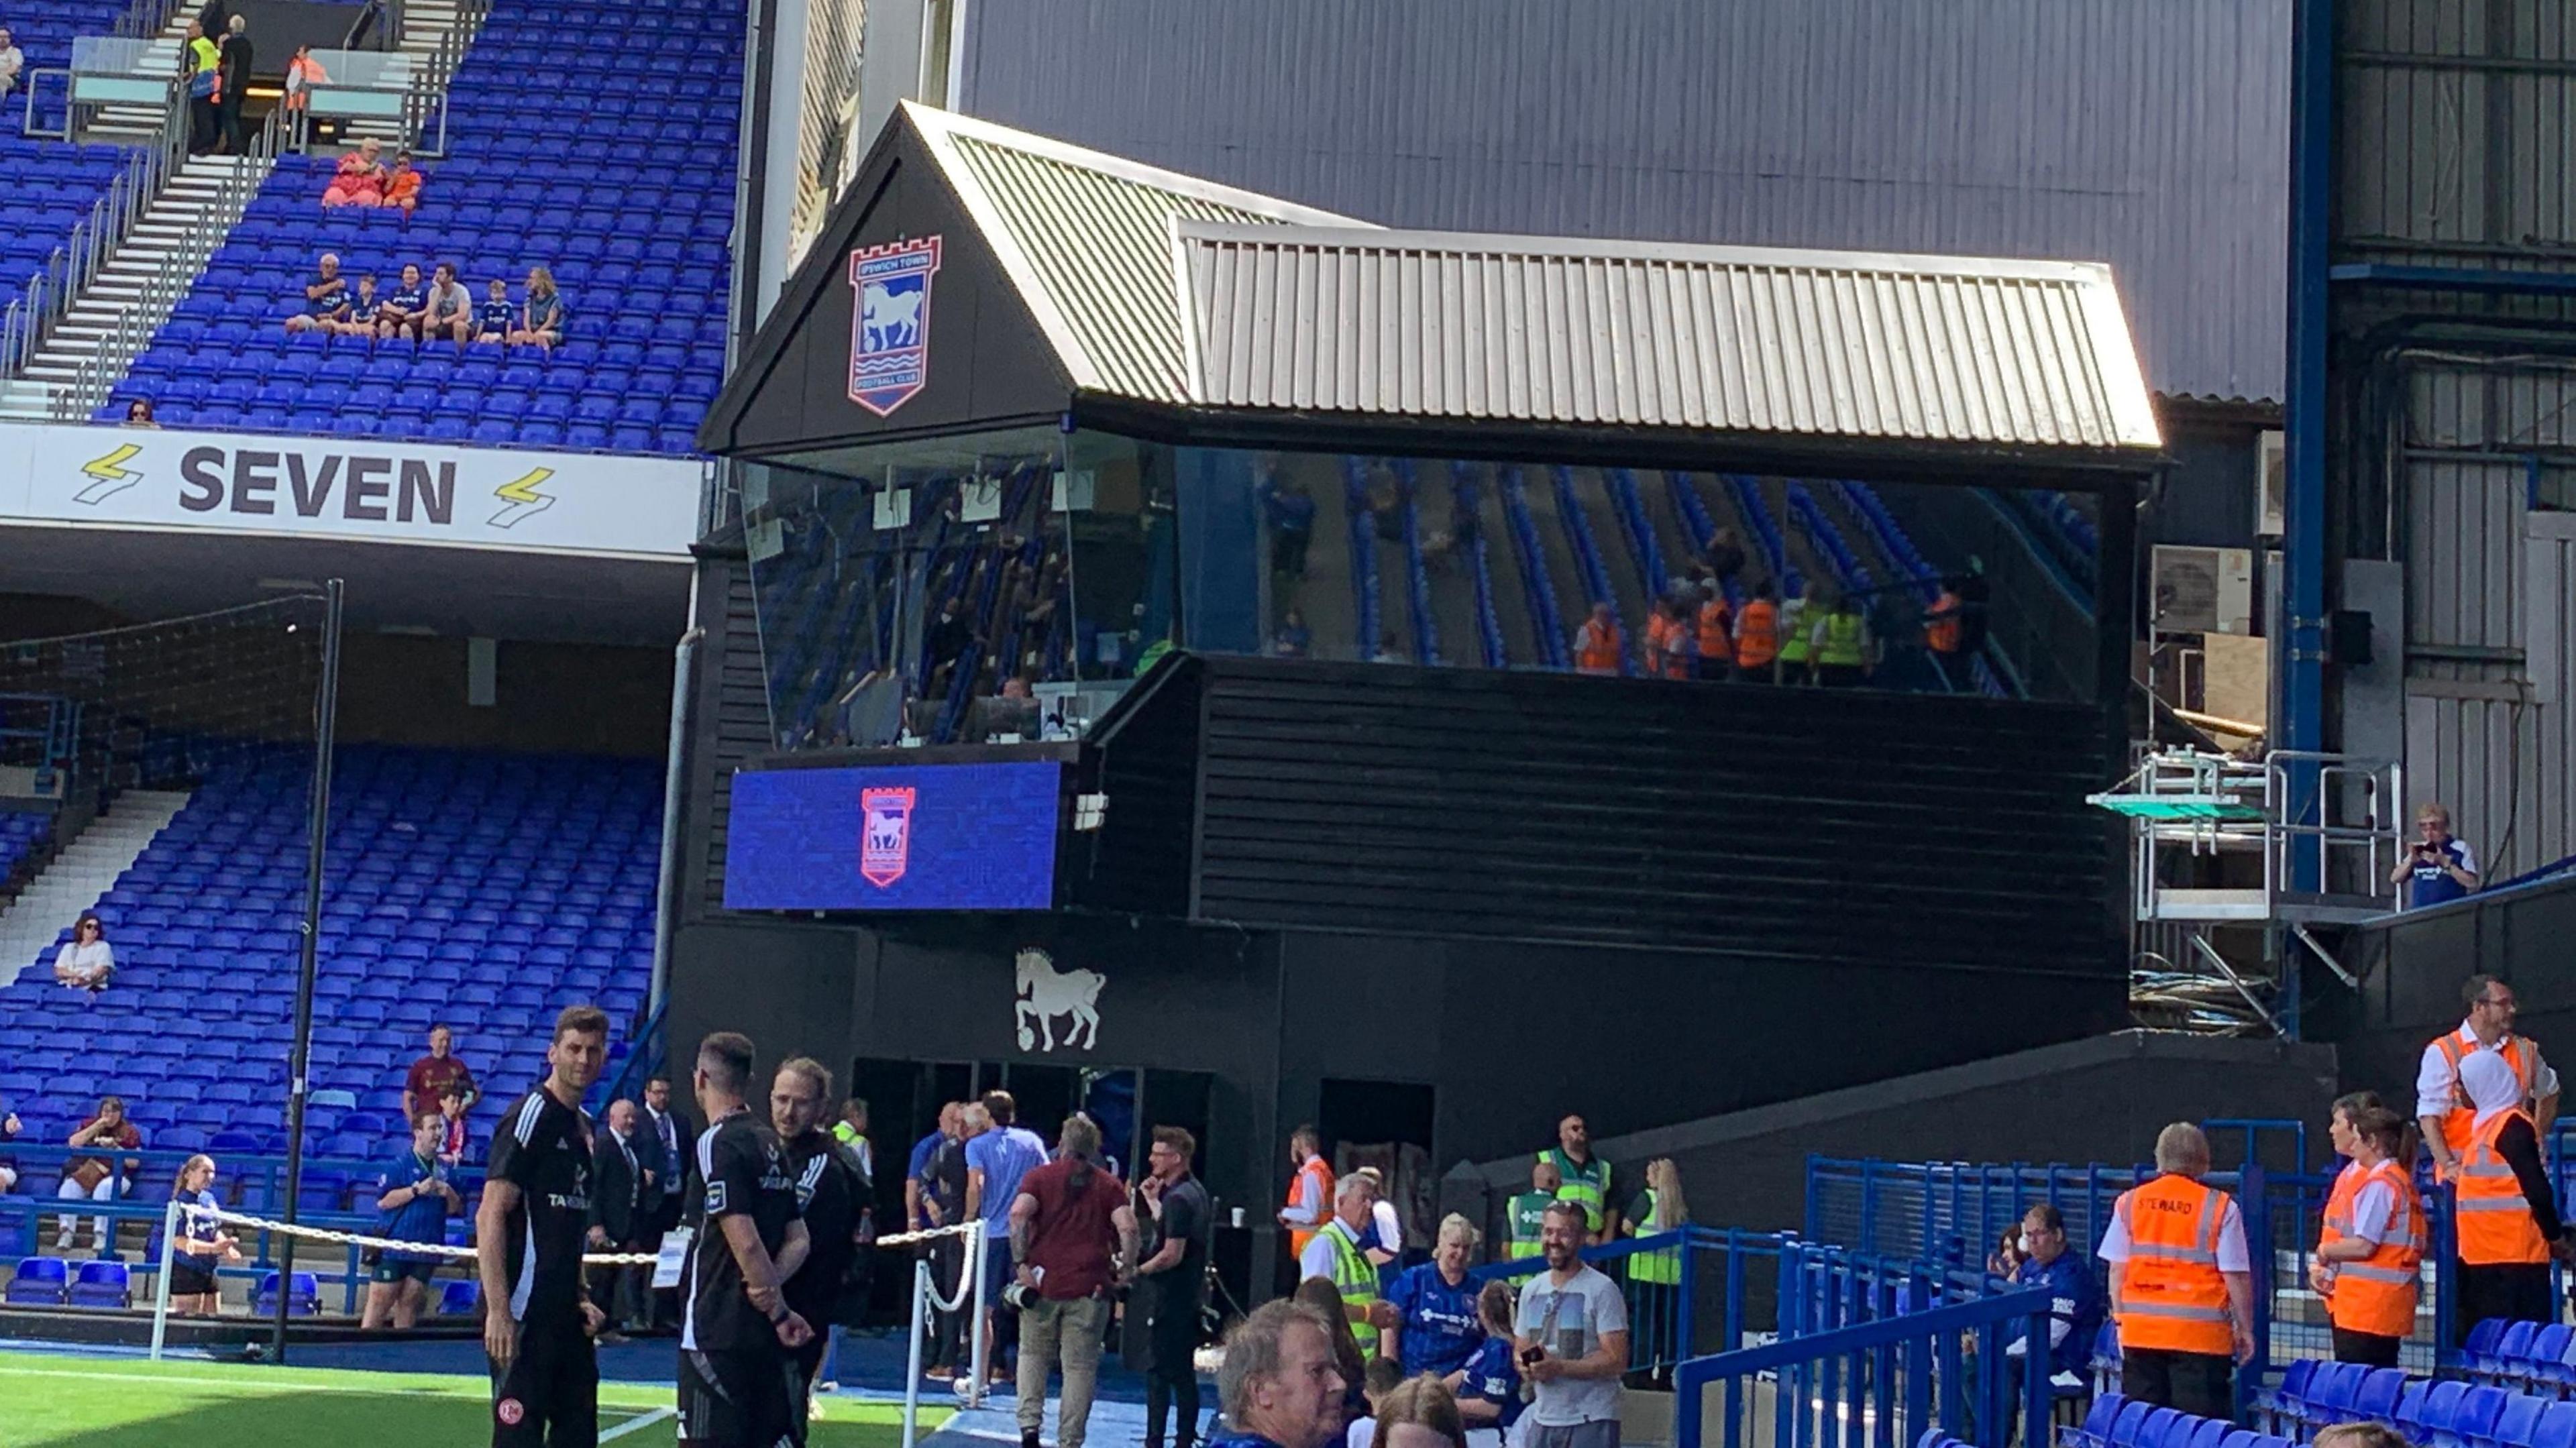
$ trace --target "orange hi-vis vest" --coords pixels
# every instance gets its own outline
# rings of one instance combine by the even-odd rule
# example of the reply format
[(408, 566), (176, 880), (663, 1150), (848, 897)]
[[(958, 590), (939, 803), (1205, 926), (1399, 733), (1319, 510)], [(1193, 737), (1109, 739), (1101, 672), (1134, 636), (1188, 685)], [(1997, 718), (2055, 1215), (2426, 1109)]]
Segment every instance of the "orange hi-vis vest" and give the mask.
[(2335, 1263), (2333, 1288), (2328, 1298), (2329, 1319), (2336, 1329), (2385, 1337), (2406, 1337), (2413, 1331), (2420, 1287), (2419, 1268), (2425, 1240), (2425, 1222), (2410, 1176), (2392, 1161), (2383, 1161), (2366, 1171), (2354, 1164), (2339, 1175), (2326, 1205), (2319, 1244), (2323, 1248), (2351, 1235), (2355, 1204), (2362, 1188), (2375, 1181), (2385, 1184), (2392, 1199), (2386, 1234), (2368, 1257)]
[(2130, 1255), (2122, 1270), (2116, 1312), (2121, 1346), (2224, 1356), (2231, 1353), (2233, 1344), (2228, 1287), (2216, 1263), (2220, 1229), (2232, 1200), (2228, 1193), (2181, 1175), (2167, 1174), (2121, 1195), (2114, 1210), (2130, 1236)]
[(1671, 638), (1675, 625), (1659, 607), (1649, 611), (1645, 633), (1645, 661), (1650, 673), (1660, 674), (1663, 670), (1664, 660), (1672, 645)]
[(1960, 613), (1963, 601), (1953, 592), (1945, 588), (1940, 591), (1925, 627), (1926, 644), (1931, 651), (1944, 654), (1958, 653), (1962, 643)]
[(1754, 668), (1770, 665), (1779, 655), (1777, 605), (1768, 600), (1758, 598), (1744, 606), (1738, 625), (1735, 647), (1735, 661), (1739, 668)]
[(1311, 1175), (1317, 1182), (1318, 1219), (1314, 1226), (1290, 1227), (1291, 1254), (1301, 1256), (1324, 1222), (1332, 1217), (1335, 1188), (1335, 1173), (1320, 1153), (1300, 1165), (1289, 1184), (1283, 1209), (1293, 1209), (1300, 1204), (1301, 1184)]
[(1576, 667), (1581, 672), (1599, 674), (1614, 674), (1619, 672), (1621, 641), (1617, 625), (1602, 625), (1588, 618), (1577, 634)]
[(2473, 1130), (2455, 1185), (2455, 1234), (2458, 1258), (2463, 1265), (2540, 1264), (2549, 1261), (2548, 1244), (2530, 1215), (2529, 1203), (2512, 1168), (2495, 1149), (2496, 1140), (2506, 1123), (2519, 1118), (2528, 1125), (2531, 1119), (2517, 1107), (2498, 1112), (2483, 1129)]
[(1692, 676), (1696, 637), (1692, 625), (1684, 619), (1664, 618), (1661, 643), (1653, 648), (1653, 660), (1660, 675), (1668, 679), (1687, 680)]
[(2459, 1070), (2463, 1057), (2476, 1048), (2500, 1050), (2514, 1070), (2526, 1104), (2533, 1100), (2540, 1054), (2534, 1043), (2517, 1035), (2506, 1037), (2493, 1048), (2463, 1044), (2456, 1029), (2433, 1042), (2450, 1066), (2453, 1078), (2453, 1105), (2441, 1120), (2441, 1133), (2454, 1159), (2464, 1154), (2470, 1142), (2475, 1112), (2459, 1082)]
[(1729, 605), (1721, 593), (1709, 599), (1699, 607), (1696, 617), (1698, 653), (1702, 659), (1725, 659), (1733, 652), (1729, 626)]

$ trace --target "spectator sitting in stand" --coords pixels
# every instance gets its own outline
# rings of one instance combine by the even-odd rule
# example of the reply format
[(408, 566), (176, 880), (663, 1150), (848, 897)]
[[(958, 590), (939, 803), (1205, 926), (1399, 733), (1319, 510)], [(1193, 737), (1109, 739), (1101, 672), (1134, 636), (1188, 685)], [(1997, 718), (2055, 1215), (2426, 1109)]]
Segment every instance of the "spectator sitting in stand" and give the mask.
[(415, 1060), (408, 1069), (402, 1101), (405, 1120), (417, 1120), (421, 1113), (437, 1109), (451, 1081), (463, 1083), (468, 1107), (481, 1096), (471, 1069), (453, 1053), (454, 1036), (447, 1024), (434, 1023), (427, 1034), (427, 1054)]
[(1305, 621), (1301, 610), (1292, 607), (1283, 614), (1280, 625), (1274, 634), (1272, 652), (1279, 657), (1307, 657), (1311, 650), (1312, 633)]
[(348, 305), (348, 282), (341, 273), (339, 256), (325, 251), (319, 257), (315, 276), (303, 287), (304, 305), (302, 310), (286, 318), (284, 325), (290, 335), (308, 330), (335, 331), (346, 313)]
[(511, 339), (515, 330), (516, 311), (509, 299), (506, 283), (497, 278), (488, 283), (486, 300), (475, 311), (473, 341), (478, 344), (503, 345)]
[(87, 990), (94, 995), (107, 988), (115, 972), (114, 954), (104, 934), (103, 923), (95, 913), (84, 913), (75, 924), (72, 939), (58, 950), (53, 967), (54, 978), (66, 988)]
[(379, 334), (387, 340), (406, 335), (416, 341), (420, 338), (427, 308), (427, 291), (417, 264), (407, 263), (402, 267), (396, 288), (383, 299)]
[(123, 425), (130, 428), (158, 430), (160, 426), (156, 420), (153, 405), (149, 399), (138, 398), (131, 400)]
[(525, 299), (517, 327), (510, 332), (507, 340), (513, 345), (532, 345), (550, 349), (564, 341), (567, 313), (550, 270), (542, 265), (530, 268), (525, 287)]
[[(108, 1203), (128, 1193), (142, 1164), (136, 1157), (79, 1157), (68, 1160), (58, 1198)], [(74, 1148), (111, 1146), (123, 1152), (139, 1151), (144, 1143), (140, 1132), (126, 1116), (124, 1100), (112, 1095), (101, 1098), (96, 1114), (71, 1133), (66, 1144)], [(100, 1259), (116, 1256), (114, 1234), (108, 1216), (93, 1217), (93, 1249)], [(78, 1223), (72, 1215), (60, 1218), (56, 1243), (57, 1255), (69, 1255)]]
[(2478, 889), (2480, 881), (2476, 857), (2470, 846), (2450, 833), (2450, 817), (2446, 806), (2430, 801), (2420, 808), (2417, 818), (2418, 836), (2390, 876), (2391, 883), (2409, 884), (2408, 908), (2418, 909), (2457, 900)]
[[(0, 1145), (14, 1139), (23, 1131), (23, 1122), (14, 1110), (0, 1111)], [(0, 1194), (13, 1190), (20, 1176), (15, 1158), (0, 1154)]]
[(24, 65), (24, 53), (16, 46), (9, 30), (0, 26), (0, 98), (5, 98), (16, 90)]
[(336, 167), (334, 177), (321, 198), (324, 207), (348, 206), (375, 207), (382, 205), (387, 173), (380, 160), (381, 142), (368, 137), (353, 151), (344, 156)]
[(339, 335), (370, 338), (376, 335), (384, 319), (384, 308), (378, 293), (376, 277), (371, 273), (360, 276), (356, 293), (339, 320), (331, 324), (330, 330)]
[(420, 193), (425, 182), (425, 174), (414, 167), (410, 151), (403, 149), (398, 151), (383, 189), (383, 206), (401, 209), (407, 216), (416, 210)]
[(434, 272), (430, 288), (427, 309), (420, 331), (424, 342), (433, 336), (452, 339), (462, 354), (472, 334), (475, 306), (468, 290), (458, 281), (453, 264), (440, 262)]

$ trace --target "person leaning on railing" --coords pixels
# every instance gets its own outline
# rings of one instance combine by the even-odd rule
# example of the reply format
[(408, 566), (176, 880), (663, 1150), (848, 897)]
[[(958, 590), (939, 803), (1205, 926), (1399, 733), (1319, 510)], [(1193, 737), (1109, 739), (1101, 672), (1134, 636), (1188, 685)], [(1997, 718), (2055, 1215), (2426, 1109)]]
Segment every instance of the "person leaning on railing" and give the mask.
[(2133, 1400), (2204, 1417), (2229, 1418), (2233, 1411), (2233, 1367), (2252, 1357), (2252, 1284), (2242, 1215), (2232, 1195), (2202, 1182), (2211, 1165), (2207, 1137), (2191, 1123), (2173, 1123), (2160, 1132), (2155, 1149), (2156, 1177), (2120, 1195), (2098, 1254), (2108, 1265), (2107, 1288), (2121, 1343), (2123, 1391)]

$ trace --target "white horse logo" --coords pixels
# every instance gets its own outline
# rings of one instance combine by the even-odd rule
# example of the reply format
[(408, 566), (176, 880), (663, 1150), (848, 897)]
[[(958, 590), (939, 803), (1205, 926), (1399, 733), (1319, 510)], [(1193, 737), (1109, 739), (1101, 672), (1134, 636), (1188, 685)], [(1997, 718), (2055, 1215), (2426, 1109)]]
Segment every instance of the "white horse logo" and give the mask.
[(1052, 1030), (1052, 1019), (1062, 1014), (1073, 1017), (1063, 1044), (1086, 1050), (1094, 1048), (1099, 1024), (1097, 999), (1106, 979), (1096, 972), (1081, 969), (1059, 972), (1047, 952), (1033, 947), (1020, 949), (1016, 958), (1016, 997), (1014, 1010), (1017, 1042), (1021, 1049), (1055, 1050), (1057, 1042)]
[(862, 314), (866, 350), (877, 351), (919, 344), (919, 318), (924, 292), (915, 288), (896, 293), (872, 281), (862, 288)]

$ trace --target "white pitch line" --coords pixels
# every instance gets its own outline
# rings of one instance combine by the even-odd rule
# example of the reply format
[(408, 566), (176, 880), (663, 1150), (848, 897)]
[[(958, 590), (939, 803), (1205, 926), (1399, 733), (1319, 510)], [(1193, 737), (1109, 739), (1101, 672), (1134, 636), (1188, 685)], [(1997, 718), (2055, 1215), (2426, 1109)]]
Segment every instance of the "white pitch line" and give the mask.
[[(441, 1398), (468, 1401), (489, 1399), (489, 1388), (469, 1383), (420, 1387), (366, 1386), (288, 1379), (262, 1380), (253, 1376), (226, 1378), (156, 1373), (109, 1372), (19, 1367), (0, 1360), (0, 1377), (30, 1377), (129, 1383), (200, 1386), (241, 1391), (254, 1396), (278, 1396), (301, 1391), (376, 1396)], [(655, 1413), (677, 1416), (672, 1408), (637, 1408), (614, 1403), (605, 1405), (610, 1411), (630, 1411), (649, 1415)]]
[(675, 1418), (677, 1414), (675, 1407), (664, 1406), (654, 1408), (637, 1417), (599, 1434), (596, 1441), (604, 1443), (620, 1438), (644, 1428)]

